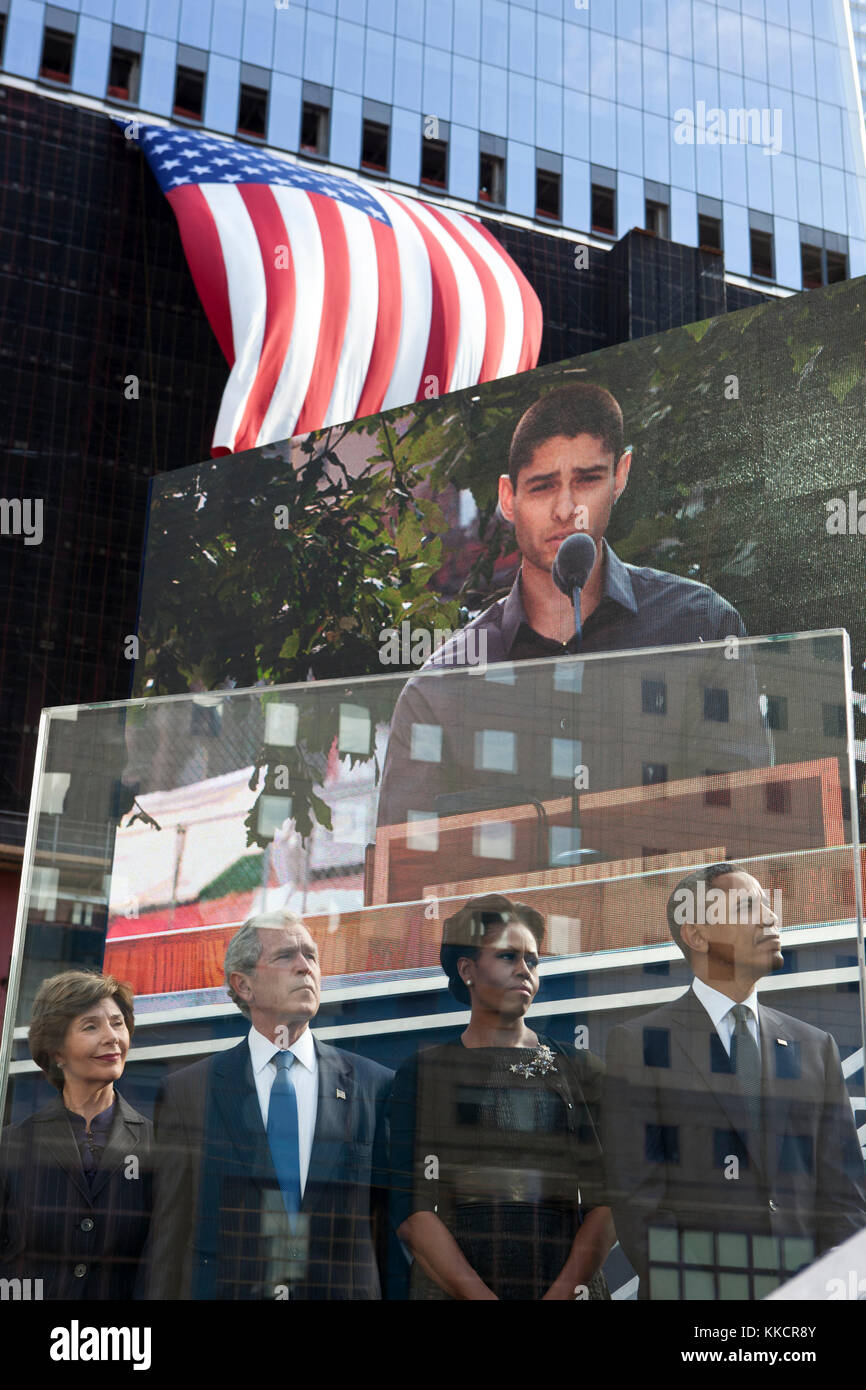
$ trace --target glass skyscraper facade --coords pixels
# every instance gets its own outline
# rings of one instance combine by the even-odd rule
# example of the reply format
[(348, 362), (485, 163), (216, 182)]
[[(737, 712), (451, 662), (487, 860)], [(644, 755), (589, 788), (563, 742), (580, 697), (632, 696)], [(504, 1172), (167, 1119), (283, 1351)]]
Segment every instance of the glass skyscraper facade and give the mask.
[(851, 35), (855, 62), (858, 74), (861, 93), (861, 100), (866, 86), (866, 0), (848, 0), (851, 23)]
[(641, 226), (688, 246), (720, 246), (728, 274), (796, 289), (866, 271), (865, 159), (847, 0), (510, 0), (247, 0), (70, 0), (61, 7), (34, 0), (9, 0), (2, 66), (9, 74), (174, 120), (189, 121), (337, 166), (545, 227), (605, 240)]
[(794, 290), (866, 272), (866, 161), (847, 0), (488, 0), (210, 0), (70, 0), (60, 7), (35, 0), (8, 0), (2, 67), (14, 77), (68, 89), (92, 100), (203, 126), (337, 166), (556, 231), (613, 240), (637, 225), (682, 244), (722, 248), (727, 273)]

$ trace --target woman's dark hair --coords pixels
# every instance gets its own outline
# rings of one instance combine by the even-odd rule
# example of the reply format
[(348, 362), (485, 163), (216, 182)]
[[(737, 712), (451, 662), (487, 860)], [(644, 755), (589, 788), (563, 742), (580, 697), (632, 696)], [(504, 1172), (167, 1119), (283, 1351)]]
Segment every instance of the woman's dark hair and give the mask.
[(73, 1020), (106, 998), (111, 999), (121, 1011), (131, 1039), (134, 1029), (133, 994), (129, 985), (118, 981), (114, 976), (102, 974), (94, 970), (70, 970), (48, 978), (41, 983), (34, 1000), (29, 1027), (29, 1047), (33, 1058), (52, 1084), (62, 1093), (65, 1075), (54, 1060), (54, 1054), (62, 1049), (68, 1029)]
[(444, 921), (440, 963), (448, 979), (449, 991), (463, 1005), (470, 1005), (471, 996), (457, 969), (458, 961), (463, 958), (476, 959), (482, 946), (490, 944), (513, 922), (526, 926), (535, 938), (540, 952), (545, 934), (545, 921), (543, 915), (535, 909), (522, 903), (516, 903), (501, 894), (487, 894), (472, 898), (456, 913)]

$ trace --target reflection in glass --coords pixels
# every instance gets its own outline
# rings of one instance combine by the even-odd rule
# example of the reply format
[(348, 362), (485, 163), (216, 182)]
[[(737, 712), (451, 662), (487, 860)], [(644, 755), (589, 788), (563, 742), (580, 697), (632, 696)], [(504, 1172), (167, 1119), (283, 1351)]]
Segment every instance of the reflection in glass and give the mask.
[[(786, 968), (760, 983), (761, 1006), (795, 1022), (804, 1017), (848, 1059), (862, 1046), (856, 956), (855, 832), (846, 717), (850, 696), (842, 635), (772, 642), (756, 639), (493, 664), (485, 668), (425, 670), (410, 677), (366, 678), (80, 709), (46, 714), (24, 913), (6, 1032), (7, 1119), (21, 1120), (45, 1104), (44, 1084), (12, 1026), (26, 1028), (36, 990), (46, 977), (72, 965), (103, 969), (133, 984), (138, 1027), (127, 1069), (138, 1109), (147, 1116), (168, 1065), (214, 1054), (216, 1039), (243, 1037), (243, 1022), (225, 993), (220, 964), (230, 937), (252, 914), (285, 909), (301, 913), (320, 954), (324, 983), (316, 1024), (395, 1070), (419, 1048), (443, 1045), (454, 1016), (437, 963), (443, 921), (476, 893), (507, 892), (539, 910), (550, 924), (530, 1023), (561, 1044), (582, 1036), (581, 1047), (604, 1057), (614, 1028), (635, 1016), (633, 990), (650, 1011), (693, 978), (667, 931), (667, 903), (678, 882), (696, 866), (728, 861), (756, 879), (777, 916)], [(753, 1296), (812, 1259), (811, 1231), (717, 1228), (700, 1209), (652, 1241), (687, 1241), (643, 1270), (642, 1296), (688, 1297), (711, 1274), (720, 1297)], [(705, 1099), (689, 1093), (691, 1130), (666, 1119), (633, 1148), (682, 1171)], [(777, 1154), (782, 1183), (805, 1182), (824, 1141), (810, 1144), (807, 1109)], [(711, 1153), (744, 1159), (734, 1120), (707, 1120)], [(725, 1049), (708, 1063), (708, 1075), (727, 1076)], [(772, 1065), (793, 1065), (795, 1036)], [(842, 1087), (833, 1103), (838, 1117), (850, 1106)]]

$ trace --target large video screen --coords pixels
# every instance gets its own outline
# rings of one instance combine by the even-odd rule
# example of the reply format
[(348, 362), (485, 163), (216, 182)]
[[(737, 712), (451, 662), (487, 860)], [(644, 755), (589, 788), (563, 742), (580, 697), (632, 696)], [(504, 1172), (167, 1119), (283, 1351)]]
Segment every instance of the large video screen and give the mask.
[[(709, 320), (229, 458), (205, 461), (154, 480), (143, 579), (135, 694), (168, 694), (333, 676), (382, 673), (422, 665), (434, 644), (509, 593), (522, 562), (525, 579), (538, 545), (582, 526), (624, 563), (702, 582), (735, 608), (750, 635), (816, 630), (838, 623), (851, 633), (857, 696), (866, 653), (861, 581), (866, 553), (866, 466), (861, 425), (866, 398), (861, 279)], [(597, 441), (607, 472), (601, 487), (526, 504), (532, 472), (544, 471), (556, 438)], [(583, 650), (612, 650), (690, 638), (675, 618), (664, 624), (660, 610), (644, 632), (590, 622)], [(531, 592), (528, 616), (547, 635), (568, 625), (568, 602), (548, 597), (547, 613)], [(610, 393), (613, 402), (570, 399), (571, 386), (593, 386)], [(604, 596), (622, 604), (623, 595), (608, 573)], [(517, 426), (533, 406), (540, 412), (516, 439)]]

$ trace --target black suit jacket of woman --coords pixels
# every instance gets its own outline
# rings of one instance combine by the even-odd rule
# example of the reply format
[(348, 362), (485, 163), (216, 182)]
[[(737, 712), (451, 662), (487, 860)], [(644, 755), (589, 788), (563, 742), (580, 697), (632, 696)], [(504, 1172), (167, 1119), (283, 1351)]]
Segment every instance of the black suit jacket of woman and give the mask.
[(84, 1174), (75, 1137), (60, 1095), (41, 1110), (5, 1130), (0, 1143), (0, 1278), (42, 1280), (41, 1287), (31, 1283), (30, 1297), (48, 1299), (123, 1300), (132, 1298), (149, 1226), (152, 1197), (153, 1125), (116, 1093), (115, 1111), (101, 1162), (91, 1189)]

